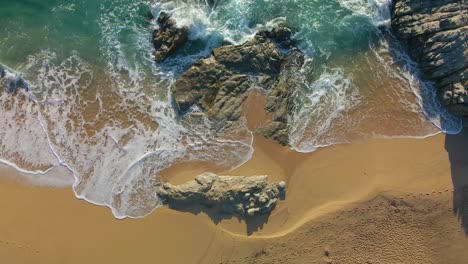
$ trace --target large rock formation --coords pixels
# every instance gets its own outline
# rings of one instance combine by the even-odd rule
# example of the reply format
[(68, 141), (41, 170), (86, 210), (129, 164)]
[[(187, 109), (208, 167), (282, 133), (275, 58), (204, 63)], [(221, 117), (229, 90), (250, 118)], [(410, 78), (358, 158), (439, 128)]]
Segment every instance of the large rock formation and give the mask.
[(293, 47), (291, 30), (284, 26), (278, 26), (270, 30), (263, 30), (257, 33), (254, 38), (241, 45), (232, 45), (228, 44), (215, 49), (210, 57), (198, 61), (181, 76), (177, 80), (171, 88), (176, 108), (182, 116), (194, 106), (207, 113), (211, 119), (228, 121), (234, 123), (241, 117), (243, 104), (247, 97), (249, 89), (254, 86), (263, 88), (268, 92), (266, 110), (274, 114), (274, 121), (256, 131), (267, 137), (276, 140), (283, 145), (288, 145), (288, 116), (292, 107), (291, 95), (293, 90), (293, 83), (290, 78), (291, 72), (296, 71), (301, 67), (304, 61), (303, 54)]
[(188, 207), (194, 205), (202, 205), (216, 210), (223, 213), (236, 214), (243, 217), (267, 213), (273, 209), (279, 200), (284, 197), (286, 189), (286, 182), (272, 183), (268, 183), (268, 176), (254, 176), (250, 177), (236, 176), (219, 176), (215, 174), (206, 173), (198, 176), (194, 180), (178, 186), (174, 186), (169, 183), (160, 184), (157, 189), (157, 193), (160, 198), (172, 208), (179, 208)]
[(157, 23), (159, 27), (153, 33), (153, 44), (155, 48), (154, 56), (156, 62), (163, 62), (170, 55), (179, 49), (187, 42), (188, 38), (188, 28), (184, 27), (178, 27), (175, 20), (171, 16), (169, 13), (161, 12), (157, 19)]
[(463, 117), (468, 117), (468, 19), (467, 1), (463, 0), (393, 0), (392, 13), (392, 28), (397, 38), (407, 46), (410, 56), (419, 64), (426, 78), (435, 82), (441, 101), (454, 113)]

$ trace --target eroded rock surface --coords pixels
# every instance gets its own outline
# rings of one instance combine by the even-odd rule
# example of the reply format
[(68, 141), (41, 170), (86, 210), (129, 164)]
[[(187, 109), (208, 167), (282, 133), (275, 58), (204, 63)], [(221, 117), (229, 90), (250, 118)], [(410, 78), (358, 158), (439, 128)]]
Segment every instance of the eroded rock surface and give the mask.
[(172, 208), (181, 208), (200, 204), (209, 208), (213, 208), (223, 213), (234, 214), (241, 216), (252, 216), (258, 214), (268, 213), (274, 208), (278, 201), (284, 197), (286, 189), (286, 182), (268, 183), (268, 176), (254, 176), (250, 177), (238, 176), (220, 176), (210, 173), (205, 173), (196, 177), (195, 180), (176, 186), (166, 183), (160, 185), (157, 189), (157, 195), (161, 198)]
[(158, 17), (157, 21), (159, 28), (154, 31), (153, 36), (153, 42), (155, 49), (154, 53), (156, 62), (163, 62), (170, 55), (179, 49), (187, 42), (188, 38), (188, 28), (184, 27), (179, 27), (176, 22), (169, 13), (161, 12)]
[(283, 63), (280, 71), (281, 73), (276, 79), (275, 83), (271, 85), (271, 89), (267, 95), (265, 109), (272, 114), (272, 121), (264, 126), (256, 130), (256, 132), (263, 135), (264, 137), (275, 140), (279, 143), (285, 146), (289, 144), (289, 127), (288, 118), (294, 109), (294, 102), (293, 93), (295, 89), (294, 85), (295, 85), (297, 81), (295, 77), (304, 64), (304, 56), (300, 51), (293, 49)]
[(410, 56), (419, 64), (427, 79), (435, 82), (441, 101), (454, 113), (463, 117), (468, 117), (468, 11), (468, 3), (464, 0), (393, 0), (392, 15), (392, 28), (397, 38), (403, 42), (408, 48)]
[(212, 119), (229, 121), (232, 126), (242, 116), (242, 106), (248, 96), (249, 89), (253, 87), (262, 88), (267, 92), (266, 110), (273, 114), (274, 121), (255, 131), (269, 138), (276, 140), (283, 145), (288, 145), (288, 116), (292, 107), (292, 96), (293, 88), (292, 72), (299, 70), (304, 62), (304, 57), (302, 53), (293, 47), (292, 34), (290, 29), (281, 25), (272, 29), (259, 31), (254, 38), (241, 45), (225, 45), (215, 49), (210, 57), (198, 61), (182, 75), (178, 78), (171, 88), (175, 105), (179, 113), (183, 115), (195, 106), (205, 112)]

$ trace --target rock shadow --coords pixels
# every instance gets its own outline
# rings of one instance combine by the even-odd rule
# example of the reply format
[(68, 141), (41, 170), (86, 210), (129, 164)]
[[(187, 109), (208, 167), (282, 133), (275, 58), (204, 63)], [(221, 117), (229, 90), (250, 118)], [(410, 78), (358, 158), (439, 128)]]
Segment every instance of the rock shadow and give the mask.
[[(439, 76), (433, 72), (438, 69), (431, 64), (432, 60), (422, 59), (423, 48), (426, 44), (424, 38), (413, 37), (400, 42), (395, 35), (394, 28), (383, 28), (384, 35), (388, 38), (389, 48), (397, 66), (407, 71), (413, 76), (418, 77), (421, 81), (421, 92), (422, 108), (428, 121), (438, 120), (441, 122), (438, 125), (442, 131), (447, 131), (447, 133), (455, 133), (461, 124), (461, 120), (453, 115), (447, 110), (457, 110), (451, 105), (445, 106), (441, 99), (447, 85), (444, 81), (445, 76)], [(445, 148), (448, 153), (451, 167), (451, 175), (453, 186), (453, 212), (458, 218), (462, 228), (468, 237), (468, 128), (466, 128), (458, 134), (447, 134), (445, 140)], [(446, 51), (438, 51), (443, 62), (441, 65), (448, 73), (453, 74), (450, 70), (450, 63), (449, 55), (453, 58), (463, 58), (463, 49), (453, 49)], [(411, 58), (418, 58), (419, 63)], [(455, 82), (455, 80), (450, 80), (451, 83)], [(453, 41), (449, 39), (445, 42)], [(417, 41), (423, 41), (421, 44)]]
[(466, 236), (468, 236), (468, 152), (468, 128), (465, 128), (462, 132), (456, 135), (446, 135), (445, 144), (445, 148), (448, 153), (451, 166), (451, 174), (453, 185), (453, 212), (458, 218)]
[(210, 218), (216, 226), (224, 220), (237, 220), (239, 223), (244, 222), (246, 225), (246, 235), (250, 236), (259, 231), (263, 229), (264, 225), (268, 223), (271, 212), (256, 215), (252, 216), (242, 216), (235, 214), (222, 213), (218, 210), (210, 208), (200, 204), (201, 205), (179, 206), (169, 206), (169, 208), (175, 210), (186, 213), (190, 213), (196, 215), (203, 213), (210, 217)]

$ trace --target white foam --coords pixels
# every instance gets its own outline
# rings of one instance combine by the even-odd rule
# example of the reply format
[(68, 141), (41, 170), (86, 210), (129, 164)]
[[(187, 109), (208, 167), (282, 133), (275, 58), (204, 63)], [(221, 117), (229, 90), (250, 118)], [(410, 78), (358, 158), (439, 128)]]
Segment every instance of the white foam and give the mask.
[[(103, 56), (108, 63), (104, 76), (94, 74), (96, 69), (80, 57), (79, 52), (74, 52), (67, 58), (59, 58), (53, 51), (44, 51), (31, 56), (22, 70), (31, 82), (32, 96), (39, 112), (34, 119), (39, 131), (48, 131), (43, 142), (54, 162), (53, 166), (64, 166), (74, 173), (75, 181), (73, 186), (76, 196), (97, 205), (109, 206), (116, 218), (133, 217), (143, 217), (161, 205), (154, 189), (160, 172), (178, 161), (207, 161), (225, 169), (230, 169), (239, 166), (251, 157), (253, 150), (251, 146), (253, 138), (252, 134), (243, 123), (237, 127), (226, 128), (221, 124), (211, 122), (203, 115), (179, 121), (170, 103), (169, 86), (172, 74), (164, 74), (163, 69), (154, 68), (151, 57), (151, 48), (148, 40), (150, 34), (146, 28), (128, 26), (128, 20), (122, 20), (134, 6), (119, 9), (111, 10), (100, 17), (102, 33), (101, 47)], [(144, 60), (135, 59), (135, 54), (129, 53), (128, 45), (122, 45), (119, 36), (131, 27), (138, 45), (132, 48), (144, 51), (137, 55)], [(85, 112), (90, 107), (94, 108), (92, 119)], [(148, 123), (158, 123), (157, 128), (152, 129)], [(30, 149), (41, 149), (32, 143)]]
[(291, 117), (290, 121), (293, 125), (290, 131), (290, 143), (293, 149), (299, 152), (311, 152), (320, 147), (332, 145), (333, 144), (344, 143), (347, 139), (341, 138), (333, 133), (332, 126), (333, 123), (343, 118), (343, 114), (357, 106), (360, 102), (359, 91), (353, 85), (352, 76), (345, 74), (344, 70), (340, 68), (325, 68), (318, 79), (309, 84), (303, 81), (305, 89), (299, 90), (295, 95), (297, 108), (295, 112)]
[[(422, 81), (421, 76), (422, 76), (418, 66), (415, 62), (411, 60), (403, 48), (391, 33), (387, 32), (386, 38), (383, 38), (379, 44), (379, 48), (375, 47), (371, 49), (376, 57), (381, 61), (383, 66), (388, 74), (405, 82), (410, 90), (416, 98), (417, 104), (405, 102), (401, 104), (404, 108), (409, 106), (409, 111), (424, 113), (425, 118), (438, 128), (441, 132), (449, 134), (457, 134), (463, 129), (462, 120), (449, 112), (440, 102), (437, 95), (437, 89), (432, 82)], [(397, 64), (400, 67), (393, 67)], [(385, 55), (388, 59), (384, 58)]]
[(391, 17), (390, 10), (391, 0), (337, 0), (342, 6), (353, 11), (354, 14), (365, 17), (368, 17), (374, 25), (379, 26), (389, 26), (391, 21)]

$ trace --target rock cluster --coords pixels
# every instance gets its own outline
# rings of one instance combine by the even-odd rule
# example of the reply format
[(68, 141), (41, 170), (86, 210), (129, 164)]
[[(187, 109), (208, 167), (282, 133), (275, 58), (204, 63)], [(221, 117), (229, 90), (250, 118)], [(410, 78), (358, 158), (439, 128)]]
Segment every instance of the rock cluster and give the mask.
[(17, 91), (17, 90), (21, 88), (23, 89), (28, 90), (28, 86), (26, 82), (19, 76), (13, 73), (9, 72), (6, 68), (1, 65), (0, 66), (0, 87), (2, 87), (9, 93), (13, 93)]
[(157, 22), (159, 27), (153, 33), (153, 43), (155, 50), (154, 54), (156, 63), (163, 62), (170, 55), (180, 48), (187, 42), (188, 38), (188, 27), (178, 27), (175, 20), (171, 16), (169, 13), (161, 12), (157, 18)]
[(468, 117), (468, 17), (468, 5), (466, 1), (454, 0), (393, 0), (392, 13), (392, 28), (397, 38), (407, 46), (412, 59), (418, 62), (427, 79), (435, 82), (441, 101), (454, 113), (462, 117)]
[(292, 108), (291, 96), (293, 89), (293, 83), (291, 79), (291, 73), (301, 68), (304, 61), (304, 55), (293, 47), (291, 30), (284, 26), (278, 26), (270, 30), (259, 31), (254, 38), (241, 45), (235, 45), (227, 44), (214, 49), (210, 57), (198, 61), (175, 81), (171, 89), (175, 105), (180, 115), (184, 115), (195, 105), (207, 114), (211, 119), (228, 121), (234, 123), (241, 117), (243, 104), (247, 97), (249, 89), (254, 86), (262, 88), (268, 92), (266, 110), (274, 114), (274, 121), (256, 131), (267, 137), (276, 140), (283, 145), (288, 145), (288, 129), (287, 118)]
[(220, 176), (210, 173), (204, 173), (196, 177), (195, 180), (176, 186), (174, 186), (169, 183), (164, 183), (157, 187), (157, 195), (172, 208), (180, 208), (195, 205), (202, 205), (216, 210), (221, 213), (234, 214), (242, 217), (247, 216), (253, 216), (257, 214), (262, 214), (270, 212), (275, 206), (279, 199), (283, 199), (286, 191), (286, 182), (272, 183), (268, 183), (268, 176), (254, 176), (250, 177), (238, 176)]

